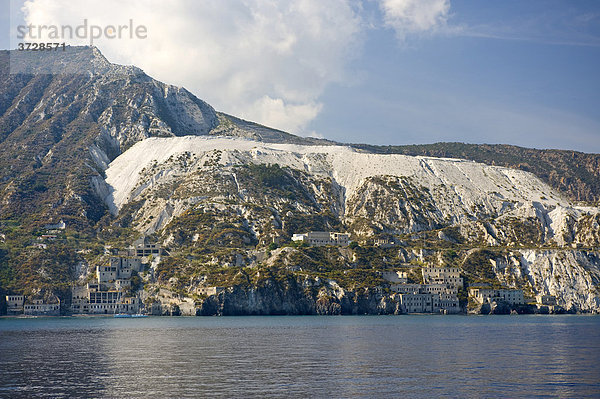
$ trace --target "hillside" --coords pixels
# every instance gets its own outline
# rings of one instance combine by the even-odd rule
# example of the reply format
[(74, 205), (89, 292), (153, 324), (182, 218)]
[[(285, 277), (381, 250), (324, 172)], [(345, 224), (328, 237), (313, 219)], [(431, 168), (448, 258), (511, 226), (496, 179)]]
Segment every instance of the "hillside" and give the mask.
[[(189, 313), (209, 314), (394, 312), (394, 300), (380, 272), (403, 267), (416, 280), (422, 264), (460, 267), (466, 283), (522, 288), (530, 298), (537, 294), (553, 294), (565, 310), (591, 312), (600, 310), (600, 209), (579, 200), (595, 201), (598, 197), (598, 155), (502, 146), (469, 145), (446, 143), (427, 146), (385, 147), (341, 144), (312, 138), (302, 138), (221, 113), (186, 90), (156, 81), (136, 67), (110, 64), (95, 48), (69, 48), (64, 59), (37, 54), (15, 59), (27, 74), (0, 74), (0, 292), (24, 293), (42, 297), (57, 293), (68, 305), (71, 284), (92, 279), (96, 265), (106, 264), (110, 251), (125, 248), (143, 234), (167, 248), (168, 256), (151, 259), (135, 290), (144, 301), (187, 307)], [(355, 243), (352, 248), (311, 248), (290, 241), (293, 234), (313, 230), (348, 232)], [(205, 286), (220, 286), (227, 290), (209, 298), (200, 293)], [(0, 52), (0, 67), (8, 71), (10, 52)], [(375, 239), (395, 242), (389, 249), (375, 246)], [(67, 228), (44, 227), (63, 220)]]
[(566, 194), (571, 200), (598, 203), (600, 199), (600, 155), (564, 150), (541, 150), (508, 145), (499, 145), (454, 143), (437, 143), (433, 144), (396, 146), (379, 146), (360, 144), (352, 146), (369, 152), (385, 154), (397, 154), (465, 159), (488, 164), (502, 166), (531, 172), (554, 188)]

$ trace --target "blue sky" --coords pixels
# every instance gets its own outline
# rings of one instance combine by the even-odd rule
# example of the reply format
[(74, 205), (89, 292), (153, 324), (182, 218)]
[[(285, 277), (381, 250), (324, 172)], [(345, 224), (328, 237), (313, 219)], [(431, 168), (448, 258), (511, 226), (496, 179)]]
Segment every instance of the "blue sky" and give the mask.
[(23, 20), (36, 24), (79, 24), (84, 17), (102, 26), (130, 18), (149, 27), (147, 41), (97, 40), (98, 47), (113, 62), (136, 65), (161, 81), (184, 86), (217, 109), (302, 135), (314, 135), (344, 142), (364, 142), (378, 144), (405, 144), (453, 141), (476, 143), (505, 143), (540, 148), (558, 148), (600, 153), (600, 1), (498, 1), (494, 2), (447, 0), (304, 0), (291, 3), (254, 0), (203, 1), (175, 0), (164, 6), (157, 0), (131, 0), (129, 8), (121, 3), (119, 17), (114, 17), (112, 0), (78, 2), (79, 10), (72, 1), (31, 1), (22, 12), (22, 1), (12, 0), (13, 20), (9, 22), (7, 5), (0, 16), (3, 33), (0, 43), (1, 48), (15, 47), (14, 26)]
[(310, 126), (314, 130), (328, 133), (327, 138), (357, 142), (369, 141), (379, 144), (402, 144), (453, 141), (477, 143), (508, 143), (531, 147), (575, 149), (600, 153), (600, 2), (577, 2), (577, 8), (572, 7), (575, 2), (489, 2), (453, 1), (448, 25), (464, 27), (465, 32), (410, 37), (399, 43), (389, 29), (374, 29), (369, 31), (362, 56), (354, 61), (353, 66), (363, 78), (354, 86), (330, 85), (323, 95), (324, 109)]

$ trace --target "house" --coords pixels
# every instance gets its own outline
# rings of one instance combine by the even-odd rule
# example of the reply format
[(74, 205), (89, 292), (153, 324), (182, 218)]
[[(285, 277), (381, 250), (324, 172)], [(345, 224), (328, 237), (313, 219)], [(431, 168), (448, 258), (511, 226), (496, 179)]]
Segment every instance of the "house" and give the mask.
[(459, 300), (457, 295), (445, 293), (439, 293), (439, 311), (443, 313), (449, 314), (458, 313), (460, 312), (460, 307)]
[(346, 233), (331, 232), (315, 231), (302, 234), (294, 234), (292, 238), (293, 241), (299, 241), (304, 242), (312, 246), (324, 246), (328, 245), (343, 246), (349, 246), (349, 239), (350, 235)]
[(153, 255), (161, 255), (162, 253), (161, 245), (159, 244), (151, 243), (148, 238), (144, 236), (134, 242), (135, 256), (140, 257), (148, 256)]
[(7, 310), (7, 314), (10, 315), (22, 314), (24, 310), (25, 297), (21, 295), (7, 295), (6, 298)]
[(118, 272), (116, 267), (108, 266), (96, 266), (96, 273), (98, 284), (102, 284), (112, 282), (117, 279)]
[(536, 302), (539, 304), (549, 306), (556, 306), (557, 304), (557, 300), (555, 296), (551, 295), (537, 295), (536, 298)]
[(60, 299), (55, 296), (46, 302), (41, 299), (35, 299), (30, 302), (24, 304), (24, 315), (50, 316), (60, 316)]
[(118, 272), (118, 278), (125, 279), (131, 278), (131, 277), (134, 272), (138, 273), (144, 270), (141, 262), (141, 258), (137, 257), (111, 257), (109, 261), (110, 263), (110, 267), (114, 267)]
[(390, 248), (396, 246), (397, 244), (394, 240), (387, 238), (377, 238), (375, 239), (374, 240), (374, 246), (384, 248)]
[(469, 297), (481, 304), (486, 303), (490, 303), (496, 301), (504, 301), (513, 305), (524, 303), (524, 297), (523, 290), (515, 289), (498, 289), (474, 287), (469, 289)]
[(448, 288), (452, 287), (459, 288), (463, 288), (463, 280), (460, 276), (460, 269), (455, 267), (423, 267), (422, 272), (423, 280), (425, 284), (445, 284)]
[(404, 313), (432, 313), (439, 310), (439, 297), (435, 295), (415, 293), (409, 293), (405, 294), (399, 294), (399, 303)]
[(420, 293), (421, 291), (421, 284), (391, 284), (390, 287), (391, 291), (397, 293), (403, 294), (416, 293)]
[(127, 296), (127, 293), (132, 285), (131, 278), (134, 272), (140, 272), (143, 268), (140, 258), (132, 257), (111, 257), (109, 260), (109, 265), (100, 265), (96, 267), (96, 280), (87, 284), (86, 286), (73, 286), (71, 292), (72, 296), (71, 311), (75, 313), (109, 314), (116, 313), (137, 313), (140, 309), (140, 303), (139, 298)]
[(208, 296), (216, 295), (220, 292), (224, 290), (224, 288), (222, 287), (217, 287), (214, 286), (210, 287), (198, 287), (195, 292), (199, 295), (203, 295)]

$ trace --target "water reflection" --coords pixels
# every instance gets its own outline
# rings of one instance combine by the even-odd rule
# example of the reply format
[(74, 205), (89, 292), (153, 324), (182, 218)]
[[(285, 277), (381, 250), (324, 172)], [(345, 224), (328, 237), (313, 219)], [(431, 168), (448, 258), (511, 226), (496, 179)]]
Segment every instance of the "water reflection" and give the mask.
[(521, 397), (546, 395), (566, 397), (600, 397), (600, 317), (394, 317), (379, 317), (302, 317), (168, 318), (130, 319), (0, 320), (0, 397), (68, 396), (101, 397), (200, 397), (207, 396), (278, 397), (285, 396), (348, 397), (430, 397), (439, 396), (462, 397)]

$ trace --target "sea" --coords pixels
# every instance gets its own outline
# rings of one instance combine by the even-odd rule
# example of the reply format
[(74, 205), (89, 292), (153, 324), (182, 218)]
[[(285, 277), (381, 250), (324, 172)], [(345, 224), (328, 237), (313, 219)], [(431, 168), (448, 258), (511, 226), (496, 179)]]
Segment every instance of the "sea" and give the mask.
[(108, 317), (0, 318), (0, 398), (72, 397), (101, 398), (195, 398), (212, 397), (245, 398), (295, 397), (302, 398), (546, 398), (600, 398), (600, 316), (572, 315), (464, 316), (402, 315), (398, 316), (153, 317), (133, 319), (117, 319)]

